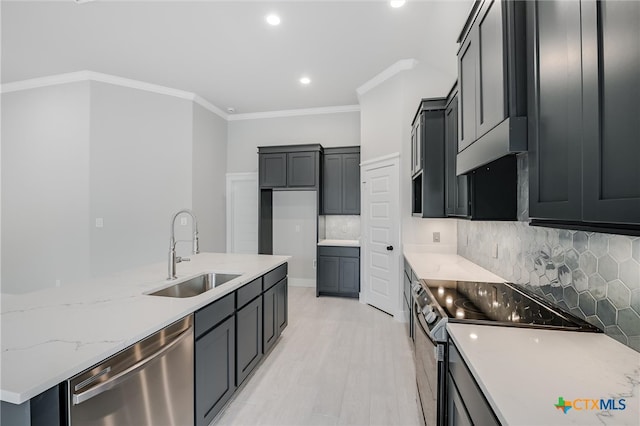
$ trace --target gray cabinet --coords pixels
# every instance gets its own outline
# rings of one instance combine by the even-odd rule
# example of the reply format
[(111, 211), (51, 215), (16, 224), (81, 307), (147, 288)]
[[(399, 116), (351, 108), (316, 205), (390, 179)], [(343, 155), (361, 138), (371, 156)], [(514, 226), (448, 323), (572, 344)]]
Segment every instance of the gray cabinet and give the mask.
[(275, 286), (264, 292), (263, 297), (263, 353), (267, 353), (274, 345), (278, 337), (277, 316), (277, 297), (276, 288)]
[(269, 154), (262, 154), (259, 158), (259, 181), (260, 187), (283, 188), (287, 186), (287, 155), (284, 153), (271, 153)]
[(288, 324), (288, 279), (284, 278), (275, 286), (276, 292), (276, 323), (279, 337)]
[(526, 62), (524, 37), (525, 31), (525, 2), (510, 0), (476, 0), (469, 17), (458, 40), (460, 47), (458, 54), (459, 100), (459, 136), (457, 174), (466, 173), (510, 153), (526, 151)]
[(458, 176), (456, 174), (456, 161), (458, 141), (458, 93), (456, 84), (448, 97), (448, 101), (445, 113), (445, 140), (446, 168), (446, 192), (445, 196), (446, 214), (448, 216), (469, 217), (468, 183), (469, 177), (465, 174)]
[(262, 357), (263, 352), (262, 347), (263, 334), (262, 296), (260, 296), (237, 311), (236, 316), (236, 385), (239, 386), (253, 370)]
[(319, 182), (319, 157), (323, 147), (319, 145), (293, 145), (290, 146), (259, 147), (259, 188), (264, 189), (317, 189)]
[(208, 425), (231, 397), (236, 388), (235, 379), (235, 307), (236, 293), (233, 293), (197, 311), (194, 316), (195, 339), (195, 421), (196, 425)]
[(323, 157), (322, 192), (322, 206), (321, 213), (325, 215), (360, 215), (360, 147), (345, 147), (343, 148), (325, 148)]
[(445, 116), (446, 98), (436, 98), (434, 99), (423, 99), (420, 104), (412, 123), (413, 132), (417, 134), (416, 140), (419, 148), (414, 150), (421, 158), (421, 167), (412, 178), (412, 212), (413, 216), (428, 218), (440, 218), (445, 217)]
[(288, 321), (288, 298), (287, 279), (286, 275), (287, 271), (287, 265), (285, 264), (266, 274), (263, 279), (263, 286), (264, 290), (263, 297), (263, 353), (267, 353), (271, 349), (286, 326)]
[(227, 320), (216, 326), (196, 340), (195, 358), (196, 380), (195, 385), (196, 389), (195, 396), (196, 425), (208, 426), (216, 415), (230, 398), (235, 390), (235, 317), (231, 316)]
[(464, 426), (469, 425), (498, 426), (500, 423), (482, 391), (478, 385), (465, 361), (461, 356), (452, 340), (449, 338), (448, 351), (447, 397), (448, 409), (448, 419), (447, 424), (450, 426)]
[(359, 297), (360, 283), (360, 251), (358, 247), (347, 247), (319, 246), (318, 251), (317, 288), (317, 295), (324, 295), (350, 297)]
[(527, 44), (529, 59), (529, 111), (530, 214), (533, 224), (566, 227), (618, 233), (640, 234), (640, 126), (640, 72), (640, 44), (636, 43), (640, 36), (640, 3), (609, 1), (539, 1), (527, 3)]

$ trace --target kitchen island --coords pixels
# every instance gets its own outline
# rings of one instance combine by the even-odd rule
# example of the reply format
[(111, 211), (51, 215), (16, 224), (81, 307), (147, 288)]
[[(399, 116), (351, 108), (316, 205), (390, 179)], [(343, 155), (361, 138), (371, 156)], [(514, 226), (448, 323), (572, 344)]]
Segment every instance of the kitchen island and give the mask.
[[(126, 348), (170, 324), (229, 294), (269, 271), (287, 262), (288, 256), (204, 253), (191, 256), (191, 262), (179, 264), (178, 280), (166, 281), (166, 263), (158, 263), (91, 280), (83, 283), (18, 295), (3, 294), (1, 302), (2, 344), (0, 399), (3, 403), (21, 404), (112, 355)], [(151, 296), (147, 294), (205, 272), (234, 273), (240, 276), (220, 286), (190, 298), (178, 298)]]

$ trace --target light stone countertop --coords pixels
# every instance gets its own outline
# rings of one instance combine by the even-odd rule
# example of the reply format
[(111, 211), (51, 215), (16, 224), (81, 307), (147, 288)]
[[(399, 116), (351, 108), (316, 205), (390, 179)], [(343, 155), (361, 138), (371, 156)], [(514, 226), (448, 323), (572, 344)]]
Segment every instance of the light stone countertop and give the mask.
[[(569, 331), (548, 330), (453, 323), (448, 323), (447, 328), (461, 355), (500, 421), (506, 425), (635, 425), (640, 425), (640, 354), (603, 334)], [(566, 401), (574, 401), (578, 399), (616, 399), (616, 407), (621, 408), (619, 398), (625, 398), (625, 410), (602, 410), (582, 409), (586, 403), (581, 401), (565, 413), (555, 407), (560, 396)]]
[(463, 257), (456, 254), (416, 252), (405, 248), (403, 252), (404, 256), (419, 279), (463, 281), (498, 282), (505, 282), (506, 280), (488, 271)]
[[(77, 285), (71, 285), (18, 295), (2, 294), (0, 303), (1, 341), (0, 400), (16, 404), (20, 404), (112, 355), (229, 293), (287, 261), (290, 257), (280, 256), (210, 253), (189, 256), (192, 261), (178, 264), (178, 280), (169, 282), (165, 281), (167, 264), (163, 262), (114, 274)], [(195, 297), (177, 298), (151, 296), (144, 294), (176, 283), (205, 272), (242, 273), (240, 277)]]
[(360, 247), (360, 241), (358, 240), (352, 240), (330, 239), (322, 239), (324, 240), (320, 240), (317, 244), (319, 246), (334, 246), (355, 247)]

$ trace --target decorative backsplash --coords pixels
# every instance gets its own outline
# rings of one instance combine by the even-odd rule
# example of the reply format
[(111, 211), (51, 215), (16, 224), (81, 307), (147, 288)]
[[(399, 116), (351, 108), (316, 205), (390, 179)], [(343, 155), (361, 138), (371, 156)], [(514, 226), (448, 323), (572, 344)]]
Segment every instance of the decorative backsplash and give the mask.
[(324, 216), (325, 220), (325, 239), (344, 239), (355, 240), (360, 238), (360, 216), (354, 215), (330, 215)]
[[(508, 281), (525, 285), (541, 296), (604, 330), (608, 335), (640, 352), (640, 238), (636, 237), (528, 226), (527, 197), (521, 194), (526, 186), (520, 183), (519, 222), (488, 222), (458, 221), (458, 254), (495, 273)], [(527, 179), (526, 159), (519, 158), (520, 180)]]

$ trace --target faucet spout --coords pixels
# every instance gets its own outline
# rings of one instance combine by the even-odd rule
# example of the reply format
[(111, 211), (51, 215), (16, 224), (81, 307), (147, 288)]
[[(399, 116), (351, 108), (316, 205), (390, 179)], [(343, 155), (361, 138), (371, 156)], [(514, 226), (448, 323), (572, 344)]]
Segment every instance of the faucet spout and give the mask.
[(188, 209), (182, 209), (174, 214), (170, 223), (170, 235), (168, 267), (168, 276), (167, 280), (172, 280), (177, 278), (176, 273), (176, 264), (190, 259), (177, 258), (175, 249), (176, 245), (175, 234), (175, 222), (178, 216), (182, 214), (187, 214), (192, 217), (193, 236), (192, 241), (193, 245), (192, 250), (193, 254), (199, 254), (199, 244), (197, 218), (194, 213)]

